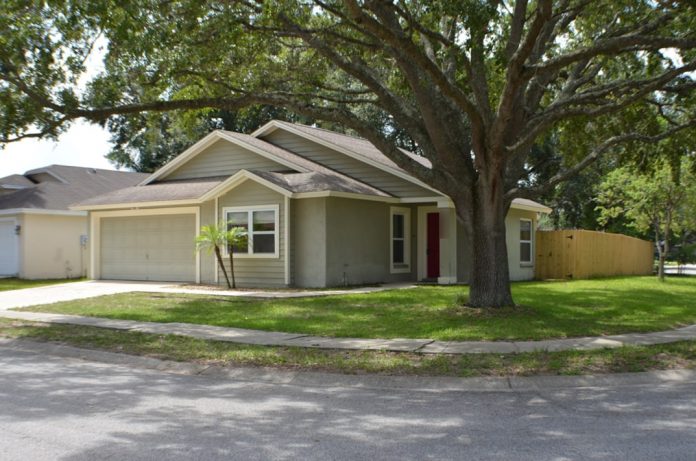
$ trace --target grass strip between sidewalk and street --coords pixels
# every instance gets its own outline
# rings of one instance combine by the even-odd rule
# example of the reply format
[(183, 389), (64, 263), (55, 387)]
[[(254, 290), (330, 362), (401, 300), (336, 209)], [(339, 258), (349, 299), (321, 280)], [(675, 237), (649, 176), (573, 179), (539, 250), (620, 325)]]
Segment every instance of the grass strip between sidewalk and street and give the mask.
[(498, 354), (440, 355), (373, 351), (345, 351), (247, 345), (177, 336), (115, 330), (86, 326), (47, 324), (6, 319), (0, 319), (0, 337), (24, 339), (65, 344), (77, 347), (144, 356), (165, 360), (223, 366), (274, 367), (284, 369), (322, 371), (355, 374), (369, 373), (396, 375), (447, 376), (465, 377), (488, 376), (575, 375), (646, 371), (696, 367), (696, 340), (655, 346), (628, 346), (619, 348), (589, 351), (541, 352), (513, 354)]

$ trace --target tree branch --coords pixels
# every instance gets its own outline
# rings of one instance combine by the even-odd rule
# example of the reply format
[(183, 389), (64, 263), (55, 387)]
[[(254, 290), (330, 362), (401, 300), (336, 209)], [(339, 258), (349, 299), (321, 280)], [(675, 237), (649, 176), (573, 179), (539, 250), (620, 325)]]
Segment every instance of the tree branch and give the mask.
[(593, 163), (609, 150), (615, 146), (631, 142), (656, 143), (669, 137), (682, 130), (696, 126), (696, 118), (685, 123), (665, 131), (659, 134), (651, 136), (635, 132), (628, 133), (611, 137), (600, 144), (575, 165), (558, 173), (548, 180), (545, 184), (529, 188), (515, 188), (511, 189), (506, 193), (506, 197), (510, 199), (517, 198), (534, 198), (547, 192), (554, 188), (558, 184), (576, 175)]

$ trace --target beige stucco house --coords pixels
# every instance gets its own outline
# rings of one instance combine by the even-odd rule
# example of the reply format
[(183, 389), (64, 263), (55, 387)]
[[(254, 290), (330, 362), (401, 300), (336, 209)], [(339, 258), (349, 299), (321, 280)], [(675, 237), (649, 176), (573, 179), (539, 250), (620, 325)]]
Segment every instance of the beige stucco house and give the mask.
[[(303, 125), (273, 121), (249, 135), (218, 130), (210, 134), (136, 186), (89, 199), (72, 208), (90, 213), (90, 277), (97, 279), (151, 280), (220, 283), (221, 276), (212, 255), (194, 252), (194, 239), (202, 225), (223, 221), (249, 229), (248, 246), (235, 251), (235, 273), (239, 286), (278, 287), (286, 286), (317, 287), (384, 282), (429, 280), (441, 283), (467, 282), (470, 272), (463, 228), (457, 221), (451, 199), (406, 173), (365, 140)], [(534, 232), (538, 214), (550, 211), (547, 207), (528, 200), (515, 200), (507, 218), (510, 273), (515, 281), (534, 277)], [(404, 152), (428, 167), (426, 159)]]
[(69, 206), (76, 202), (117, 189), (134, 185), (142, 181), (147, 175), (135, 173), (56, 165), (52, 165), (26, 172), (22, 175), (12, 175), (0, 179), (0, 277), (14, 276), (31, 279), (82, 277), (86, 275), (88, 262), (88, 223), (87, 212), (70, 210)]

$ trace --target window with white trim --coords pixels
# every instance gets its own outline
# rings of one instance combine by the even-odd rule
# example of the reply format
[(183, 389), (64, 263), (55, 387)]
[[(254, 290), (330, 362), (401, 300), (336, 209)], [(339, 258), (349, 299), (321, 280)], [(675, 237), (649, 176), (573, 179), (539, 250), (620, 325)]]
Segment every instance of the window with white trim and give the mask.
[(269, 205), (267, 206), (239, 207), (227, 207), (223, 209), (223, 216), (229, 229), (236, 227), (243, 228), (247, 234), (246, 240), (242, 243), (226, 250), (227, 255), (231, 249), (235, 256), (260, 257), (279, 257), (279, 205)]
[(391, 273), (401, 273), (410, 272), (410, 209), (405, 208), (391, 207), (390, 212), (390, 251)]
[(532, 265), (532, 259), (533, 244), (532, 240), (533, 232), (532, 220), (526, 219), (520, 219), (520, 265)]

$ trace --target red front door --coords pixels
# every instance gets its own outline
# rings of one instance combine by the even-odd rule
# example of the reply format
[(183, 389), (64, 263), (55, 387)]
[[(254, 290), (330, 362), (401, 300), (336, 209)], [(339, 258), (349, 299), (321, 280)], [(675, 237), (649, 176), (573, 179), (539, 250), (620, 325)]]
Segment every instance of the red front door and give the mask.
[(427, 245), (426, 249), (427, 261), (427, 278), (437, 278), (440, 274), (440, 243), (439, 220), (439, 212), (427, 213), (427, 224), (426, 239)]

